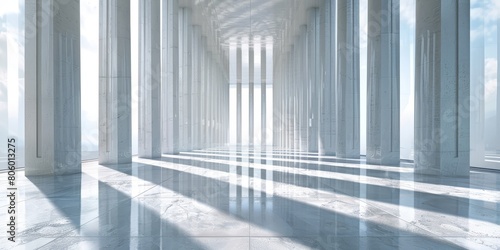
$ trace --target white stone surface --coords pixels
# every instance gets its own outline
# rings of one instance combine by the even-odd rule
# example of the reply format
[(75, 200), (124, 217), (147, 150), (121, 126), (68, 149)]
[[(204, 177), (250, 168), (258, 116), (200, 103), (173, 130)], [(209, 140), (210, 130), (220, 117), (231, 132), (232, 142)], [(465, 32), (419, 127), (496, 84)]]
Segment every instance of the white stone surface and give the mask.
[(372, 164), (393, 165), (399, 165), (400, 157), (400, 102), (399, 53), (400, 48), (399, 43), (399, 0), (372, 0), (368, 2), (368, 11), (370, 14), (368, 17), (368, 32), (367, 71), (367, 151), (366, 156), (367, 162)]
[[(81, 174), (68, 175), (63, 178), (45, 176), (27, 179), (20, 173), (18, 185), (23, 190), (17, 198), (22, 209), (17, 217), (18, 232), (15, 243), (6, 240), (7, 232), (0, 232), (5, 249), (206, 249), (403, 249), (497, 249), (500, 243), (499, 207), (500, 197), (500, 174), (493, 172), (472, 171), (470, 178), (415, 175), (412, 163), (399, 167), (368, 165), (361, 159), (355, 163), (332, 162), (333, 157), (314, 159), (307, 153), (288, 151), (284, 155), (276, 154), (279, 149), (254, 152), (258, 155), (248, 154), (248, 149), (220, 148), (215, 150), (205, 150), (151, 160), (134, 157), (131, 164), (103, 166), (94, 161), (84, 163)], [(0, 199), (0, 207), (6, 208), (8, 199)], [(0, 209), (0, 217), (6, 218), (8, 209)], [(7, 172), (0, 172), (0, 179), (7, 180)], [(5, 196), (6, 189), (0, 189), (0, 196)]]
[(359, 75), (359, 0), (338, 0), (337, 23), (337, 76), (336, 119), (337, 125), (336, 130), (337, 134), (336, 147), (336, 155), (339, 157), (352, 158), (359, 158), (360, 154), (360, 95), (359, 88), (360, 88)]
[(466, 0), (459, 1), (451, 0), (436, 1), (430, 0), (418, 0), (416, 7), (416, 50), (415, 113), (415, 168), (417, 173), (457, 176), (468, 176), (470, 147), (469, 140), (469, 111), (470, 80), (469, 64), (470, 38), (469, 21), (470, 2)]
[(139, 107), (138, 114), (139, 118), (138, 133), (138, 157), (151, 158), (161, 157), (161, 118), (160, 114), (161, 110), (161, 44), (160, 14), (161, 12), (160, 5), (160, 0), (144, 0), (139, 2), (139, 72), (139, 101), (138, 103)]
[(131, 79), (130, 36), (130, 4), (129, 0), (120, 1), (106, 0), (100, 0), (100, 41), (99, 54), (100, 58), (99, 69), (99, 163), (104, 164), (127, 163), (131, 161)]
[(80, 2), (76, 0), (61, 0), (41, 1), (27, 0), (25, 6), (26, 27), (25, 46), (25, 164), (25, 172), (26, 176), (39, 175), (61, 175), (81, 172), (81, 120), (80, 63)]
[(162, 0), (162, 75), (162, 97), (162, 152), (168, 154), (175, 154), (179, 153), (179, 50), (178, 46), (179, 40), (178, 0)]

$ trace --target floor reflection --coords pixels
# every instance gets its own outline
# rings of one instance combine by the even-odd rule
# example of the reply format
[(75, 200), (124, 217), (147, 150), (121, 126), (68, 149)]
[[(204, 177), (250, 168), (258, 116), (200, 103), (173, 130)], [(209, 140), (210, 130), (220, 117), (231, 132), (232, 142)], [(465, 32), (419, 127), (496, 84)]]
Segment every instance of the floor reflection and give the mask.
[[(0, 246), (0, 248), (83, 249), (291, 249), (447, 249), (496, 248), (500, 243), (500, 206), (499, 173), (472, 171), (470, 178), (443, 178), (415, 175), (411, 168), (368, 165), (363, 160), (353, 161), (320, 156), (309, 153), (275, 150), (221, 148), (165, 156), (158, 159), (134, 159), (133, 164), (99, 165), (95, 162), (83, 163), (83, 174), (53, 177), (22, 177), (19, 181), (19, 241), (14, 244)], [(6, 218), (6, 202), (2, 200), (0, 214)], [(0, 235), (6, 241), (6, 232)]]

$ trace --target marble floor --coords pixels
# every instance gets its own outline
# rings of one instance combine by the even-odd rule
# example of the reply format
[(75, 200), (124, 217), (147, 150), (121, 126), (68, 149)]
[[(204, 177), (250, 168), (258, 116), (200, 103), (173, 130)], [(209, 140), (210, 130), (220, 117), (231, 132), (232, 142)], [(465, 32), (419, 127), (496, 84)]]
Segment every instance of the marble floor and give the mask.
[[(133, 164), (103, 166), (95, 161), (83, 162), (82, 174), (44, 177), (24, 177), (24, 171), (18, 171), (17, 224), (16, 243), (7, 242), (6, 222), (0, 231), (1, 249), (237, 249), (484, 249), (500, 249), (500, 173), (472, 170), (470, 178), (450, 178), (415, 175), (411, 163), (402, 162), (400, 167), (367, 165), (364, 160), (340, 159), (333, 157), (320, 157), (316, 154), (282, 150), (260, 150), (219, 148), (182, 153), (178, 155), (165, 155), (160, 159), (133, 159)], [(0, 217), (7, 222), (6, 173), (0, 173), (1, 184)]]

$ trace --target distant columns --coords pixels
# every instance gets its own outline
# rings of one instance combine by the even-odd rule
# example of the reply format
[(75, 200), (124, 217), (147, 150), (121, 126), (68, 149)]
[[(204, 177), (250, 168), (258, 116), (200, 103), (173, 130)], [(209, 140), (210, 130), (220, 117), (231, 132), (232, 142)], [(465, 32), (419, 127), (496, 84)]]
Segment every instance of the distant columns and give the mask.
[(469, 176), (469, 159), (470, 149), (469, 136), (470, 98), (469, 74), (470, 31), (469, 27), (470, 17), (470, 4), (468, 0), (445, 0), (441, 1), (427, 0), (417, 0), (416, 5), (416, 35), (415, 124), (415, 169), (417, 173), (453, 176)]
[(138, 103), (139, 107), (138, 114), (139, 121), (138, 132), (138, 157), (151, 158), (161, 157), (161, 116), (159, 115), (161, 110), (161, 91), (160, 93), (161, 75), (160, 12), (160, 0), (143, 0), (139, 2), (139, 53), (139, 98)]
[(360, 94), (359, 90), (360, 86), (359, 77), (359, 0), (338, 0), (337, 22), (337, 74), (336, 121), (337, 127), (336, 154), (338, 157), (351, 158), (360, 158)]
[(162, 152), (168, 154), (175, 154), (179, 153), (179, 46), (178, 48), (179, 37), (178, 0), (163, 0), (162, 9), (162, 37), (162, 86), (161, 90), (162, 108), (161, 112), (162, 120)]
[(106, 164), (127, 163), (131, 162), (131, 64), (130, 55), (131, 51), (130, 44), (130, 0), (125, 0), (121, 1), (100, 0), (100, 43), (99, 52), (100, 60), (99, 64), (100, 71), (99, 94), (99, 164)]
[(335, 113), (336, 97), (335, 87), (336, 81), (336, 14), (336, 0), (326, 0), (324, 8), (324, 25), (322, 29), (324, 32), (324, 49), (323, 53), (324, 59), (324, 68), (322, 72), (324, 76), (324, 79), (320, 94), (320, 111), (319, 136), (319, 155), (335, 155), (336, 131), (336, 117)]
[(237, 120), (237, 127), (236, 131), (237, 135), (237, 145), (241, 145), (242, 141), (242, 100), (241, 102), (242, 94), (242, 52), (241, 47), (238, 47), (237, 50), (236, 54), (237, 54), (236, 60), (237, 66), (236, 71), (237, 75), (236, 77), (237, 81), (236, 96), (237, 102), (236, 106)]
[[(485, 39), (482, 33), (475, 38), (471, 40), (470, 49), (471, 47), (470, 56), (471, 61), (470, 70), (471, 73), (470, 78), (470, 95), (471, 99), (470, 126), (470, 165), (472, 166), (479, 167), (484, 166), (485, 162), (485, 84)], [(474, 24), (483, 33), (484, 21), (484, 7), (476, 9), (479, 13), (480, 16), (474, 20)], [(470, 27), (473, 29), (476, 27)]]
[(193, 50), (192, 57), (192, 73), (193, 78), (192, 95), (192, 111), (193, 115), (192, 126), (192, 149), (201, 149), (200, 143), (201, 135), (201, 104), (200, 99), (203, 94), (201, 91), (201, 27), (197, 25), (193, 27), (193, 35), (192, 46)]
[(308, 129), (309, 125), (308, 110), (309, 97), (308, 92), (308, 77), (307, 57), (308, 53), (307, 48), (307, 26), (303, 24), (300, 28), (299, 42), (301, 63), (301, 67), (303, 70), (301, 73), (299, 80), (300, 88), (299, 100), (301, 104), (299, 110), (300, 117), (299, 126), (300, 145), (299, 146), (300, 151), (308, 151)]
[(400, 114), (399, 103), (400, 99), (399, 66), (399, 0), (370, 0), (368, 3), (368, 11), (370, 14), (368, 17), (368, 36), (367, 95), (367, 153), (366, 157), (367, 163), (389, 165), (399, 165), (400, 153)]
[[(64, 1), (60, 0), (46, 1), (27, 0), (25, 7), (26, 28), (25, 45), (25, 118), (25, 138), (26, 142), (25, 171), (25, 176), (40, 175), (61, 175), (81, 172), (81, 130), (80, 105), (81, 101), (80, 82), (80, 4), (78, 0)], [(19, 142), (10, 142), (14, 144)]]
[(308, 70), (309, 103), (308, 104), (309, 110), (308, 143), (308, 152), (318, 152), (319, 124), (319, 93), (321, 84), (320, 83), (321, 79), (320, 74), (320, 52), (320, 20), (319, 11), (316, 7), (308, 10), (309, 19), (307, 33), (308, 56), (307, 60)]
[(248, 53), (249, 57), (249, 60), (248, 64), (249, 72), (249, 103), (249, 135), (249, 145), (254, 145), (254, 50), (251, 46)]

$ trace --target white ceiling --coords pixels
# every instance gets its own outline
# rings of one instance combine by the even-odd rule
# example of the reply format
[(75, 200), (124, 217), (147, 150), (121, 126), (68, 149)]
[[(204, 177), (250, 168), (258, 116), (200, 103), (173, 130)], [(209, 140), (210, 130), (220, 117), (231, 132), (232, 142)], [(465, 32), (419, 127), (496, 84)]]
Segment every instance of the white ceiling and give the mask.
[[(298, 31), (300, 25), (306, 23), (306, 17), (307, 9), (314, 7), (319, 7), (323, 1), (321, 0), (180, 0), (179, 7), (191, 7), (193, 15), (193, 24), (200, 25), (207, 36), (218, 37), (212, 41), (223, 47), (227, 46), (230, 38), (252, 37), (257, 36), (264, 38), (268, 36), (272, 36), (276, 47), (284, 39), (293, 38)], [(210, 33), (215, 32), (215, 36)]]

